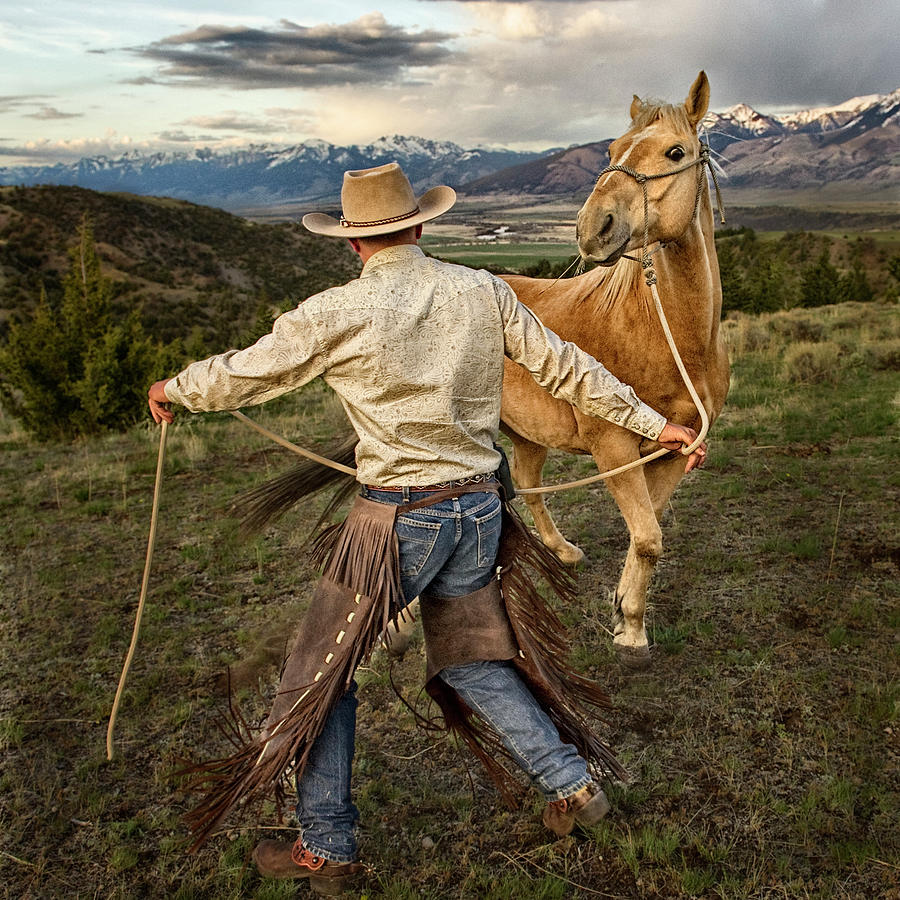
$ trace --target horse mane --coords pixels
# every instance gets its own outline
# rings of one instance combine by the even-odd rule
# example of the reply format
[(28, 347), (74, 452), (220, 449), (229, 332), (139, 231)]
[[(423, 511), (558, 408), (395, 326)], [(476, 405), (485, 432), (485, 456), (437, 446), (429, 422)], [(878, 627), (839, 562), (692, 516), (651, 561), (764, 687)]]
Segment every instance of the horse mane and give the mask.
[(687, 113), (683, 104), (674, 104), (652, 99), (641, 100), (641, 106), (634, 118), (626, 135), (639, 131), (659, 120), (672, 126), (678, 130), (694, 133), (694, 130), (689, 121)]
[(646, 296), (639, 286), (643, 279), (641, 265), (630, 260), (623, 259), (611, 268), (598, 267), (586, 275), (584, 282), (584, 289), (576, 300), (580, 303), (592, 303), (594, 313), (606, 313), (623, 303), (634, 303), (636, 299), (642, 301), (641, 305), (649, 315), (651, 307)]

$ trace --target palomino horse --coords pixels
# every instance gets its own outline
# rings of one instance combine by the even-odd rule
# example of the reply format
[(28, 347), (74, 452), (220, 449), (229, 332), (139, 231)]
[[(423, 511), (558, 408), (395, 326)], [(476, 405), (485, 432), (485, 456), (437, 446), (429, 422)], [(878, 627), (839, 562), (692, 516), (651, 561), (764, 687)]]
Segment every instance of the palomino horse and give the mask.
[[(699, 417), (670, 352), (639, 263), (621, 257), (627, 252), (658, 243), (660, 249), (653, 257), (662, 304), (680, 354), (712, 422), (723, 407), (729, 383), (728, 357), (720, 328), (721, 290), (713, 233), (713, 220), (701, 144), (695, 132), (708, 107), (709, 85), (705, 72), (699, 74), (682, 105), (642, 102), (636, 95), (631, 106), (631, 127), (609, 147), (611, 167), (603, 172), (577, 217), (577, 241), (582, 258), (600, 266), (578, 277), (558, 281), (506, 276), (517, 295), (552, 330), (591, 353), (644, 400), (672, 421), (699, 428)], [(507, 360), (503, 389), (502, 428), (514, 444), (513, 477), (520, 488), (538, 486), (549, 447), (592, 456), (603, 472), (657, 450), (659, 445), (607, 421), (587, 416), (542, 390), (524, 370)], [(673, 453), (605, 481), (630, 531), (630, 545), (613, 601), (614, 644), (622, 662), (639, 669), (649, 664), (649, 649), (644, 620), (648, 582), (663, 549), (659, 519), (684, 470), (685, 458)], [(574, 563), (583, 557), (582, 551), (564, 538), (554, 523), (540, 494), (524, 495), (542, 540), (564, 561)]]

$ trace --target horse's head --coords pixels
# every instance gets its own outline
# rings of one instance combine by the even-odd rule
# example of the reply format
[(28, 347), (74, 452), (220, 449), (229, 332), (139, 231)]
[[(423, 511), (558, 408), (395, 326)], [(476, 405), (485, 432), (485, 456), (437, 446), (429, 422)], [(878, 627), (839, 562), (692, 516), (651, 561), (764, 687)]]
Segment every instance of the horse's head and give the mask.
[[(632, 121), (629, 131), (611, 143), (609, 148), (611, 168), (619, 166), (627, 171), (605, 169), (577, 217), (576, 236), (582, 258), (612, 266), (627, 250), (639, 248), (645, 239), (644, 188), (647, 194), (646, 226), (648, 242), (675, 240), (689, 227), (694, 214), (698, 192), (698, 178), (706, 178), (703, 166), (689, 164), (699, 163), (701, 148), (696, 130), (708, 107), (709, 85), (706, 73), (701, 70), (682, 105), (645, 103), (635, 95), (630, 110)], [(643, 184), (629, 172), (652, 177)]]

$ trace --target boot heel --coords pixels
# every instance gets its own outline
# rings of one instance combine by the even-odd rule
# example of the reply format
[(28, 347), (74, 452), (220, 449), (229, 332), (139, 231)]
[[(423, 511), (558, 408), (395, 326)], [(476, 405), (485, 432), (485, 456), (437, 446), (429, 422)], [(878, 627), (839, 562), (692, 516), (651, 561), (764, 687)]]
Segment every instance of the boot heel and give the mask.
[(350, 879), (345, 878), (325, 877), (311, 875), (309, 881), (311, 890), (317, 895), (327, 897), (340, 896), (349, 885)]

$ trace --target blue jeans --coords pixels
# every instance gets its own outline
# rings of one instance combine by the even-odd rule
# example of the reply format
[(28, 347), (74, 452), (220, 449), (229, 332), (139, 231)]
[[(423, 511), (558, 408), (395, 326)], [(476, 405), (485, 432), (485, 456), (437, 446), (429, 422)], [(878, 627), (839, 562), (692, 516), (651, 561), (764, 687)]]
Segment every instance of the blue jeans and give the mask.
[[(397, 516), (402, 592), (408, 602), (423, 592), (442, 597), (464, 596), (485, 586), (495, 575), (495, 563), (500, 538), (501, 504), (495, 493), (475, 492)], [(548, 801), (566, 798), (591, 781), (586, 764), (572, 745), (562, 743), (556, 728), (520, 678), (514, 667), (506, 661), (484, 661), (442, 669), (441, 676), (483, 720), (491, 724), (502, 738), (507, 749)], [(336, 862), (354, 861), (356, 854), (356, 824), (359, 814), (351, 799), (350, 784), (355, 739), (356, 697), (354, 684), (334, 709), (320, 737), (316, 740), (302, 778), (297, 781), (298, 813), (304, 846), (315, 854)], [(398, 504), (428, 496), (421, 492), (364, 491), (364, 495), (379, 502)]]

